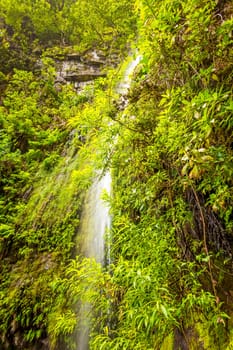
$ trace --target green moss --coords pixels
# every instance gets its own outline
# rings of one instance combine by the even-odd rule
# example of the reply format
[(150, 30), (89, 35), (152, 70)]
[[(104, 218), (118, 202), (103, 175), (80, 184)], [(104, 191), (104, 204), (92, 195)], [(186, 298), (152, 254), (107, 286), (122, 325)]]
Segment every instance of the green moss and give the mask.
[(174, 334), (172, 333), (166, 337), (163, 342), (161, 346), (161, 349), (159, 350), (173, 350), (174, 344)]
[(214, 350), (218, 350), (219, 348), (218, 344), (216, 344), (209, 333), (209, 331), (206, 324), (203, 324), (199, 323), (195, 325), (198, 332), (200, 338), (204, 345), (204, 349), (208, 350), (212, 349)]

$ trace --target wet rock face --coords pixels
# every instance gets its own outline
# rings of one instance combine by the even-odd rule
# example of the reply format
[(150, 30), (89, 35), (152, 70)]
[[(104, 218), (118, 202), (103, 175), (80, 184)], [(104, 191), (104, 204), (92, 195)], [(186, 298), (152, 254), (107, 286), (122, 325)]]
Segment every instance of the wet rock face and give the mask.
[(97, 72), (85, 71), (81, 73), (72, 72), (67, 74), (64, 79), (69, 82), (75, 82), (79, 83), (82, 82), (86, 82), (91, 81), (97, 78), (106, 76), (107, 75), (103, 74)]
[(66, 56), (65, 60), (57, 62), (58, 69), (57, 70), (57, 77), (56, 82), (64, 84), (69, 83), (73, 83), (76, 90), (81, 90), (83, 87), (97, 78), (106, 76), (106, 74), (103, 70), (107, 64), (107, 61), (104, 55), (101, 52), (93, 51), (85, 54), (83, 56), (77, 53), (71, 53)]

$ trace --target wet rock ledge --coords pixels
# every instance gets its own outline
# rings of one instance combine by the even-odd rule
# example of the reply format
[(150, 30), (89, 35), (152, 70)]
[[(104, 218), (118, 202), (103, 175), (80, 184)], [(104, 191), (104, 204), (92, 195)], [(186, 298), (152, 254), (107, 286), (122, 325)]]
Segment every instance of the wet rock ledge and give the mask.
[(56, 63), (57, 67), (57, 76), (56, 83), (61, 83), (65, 84), (68, 83), (72, 83), (77, 90), (81, 89), (85, 85), (100, 77), (106, 77), (105, 69), (109, 64), (109, 63), (105, 56), (99, 51), (95, 51), (86, 52), (83, 56), (77, 53), (73, 53), (67, 54), (65, 58), (61, 59), (62, 60), (57, 59)]

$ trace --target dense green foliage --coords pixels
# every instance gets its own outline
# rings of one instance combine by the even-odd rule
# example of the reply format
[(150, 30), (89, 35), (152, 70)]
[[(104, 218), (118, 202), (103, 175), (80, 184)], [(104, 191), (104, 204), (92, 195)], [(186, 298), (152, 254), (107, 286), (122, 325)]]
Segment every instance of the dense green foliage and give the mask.
[(0, 56), (1, 70), (5, 73), (10, 71), (12, 66), (22, 69), (32, 68), (40, 53), (45, 47), (50, 48), (58, 46), (60, 51), (69, 45), (74, 45), (77, 49), (82, 51), (91, 47), (100, 47), (108, 52), (125, 46), (125, 42), (134, 36), (135, 18), (132, 14), (132, 4), (125, 0), (120, 2), (109, 0), (104, 2), (100, 1), (67, 0), (55, 1), (46, 0), (28, 1), (11, 0), (7, 1), (3, 0), (0, 3), (0, 39), (1, 43), (0, 52)]
[[(171, 350), (175, 348), (230, 350), (233, 345), (232, 301), (233, 295), (232, 263), (233, 193), (232, 115), (233, 9), (231, 1), (169, 0), (103, 1), (55, 0), (0, 1), (0, 63), (0, 174), (0, 255), (1, 259), (0, 280), (0, 347), (4, 349), (37, 349), (72, 348), (72, 337), (77, 327), (77, 310), (81, 302), (90, 302), (94, 307), (90, 349), (156, 349)], [(123, 111), (115, 88), (123, 73), (126, 63), (120, 68), (108, 70), (107, 78), (101, 78), (78, 94), (71, 85), (57, 85), (54, 57), (62, 57), (68, 52), (82, 52), (87, 49), (101, 48), (106, 57), (114, 53), (125, 56), (129, 42), (135, 43), (137, 33), (137, 46), (143, 57), (135, 72), (128, 96), (129, 103)], [(113, 223), (110, 236), (112, 263), (105, 271), (95, 261), (79, 257), (75, 244), (84, 194), (92, 182), (96, 169), (112, 168), (113, 196), (107, 199), (111, 204)]]
[[(183, 346), (178, 334), (183, 334), (184, 343), (192, 349), (232, 349), (232, 310), (230, 305), (232, 301), (232, 161), (232, 110), (232, 6), (231, 2), (217, 3), (213, 1), (137, 1), (139, 16), (139, 45), (143, 58), (129, 95), (130, 104), (118, 117), (122, 125), (112, 162), (114, 182), (112, 207), (113, 213), (112, 253), (114, 261), (112, 283), (113, 318), (111, 327), (93, 340), (93, 349), (171, 349), (175, 346)], [(174, 341), (170, 336), (173, 332)]]
[[(76, 325), (75, 309), (81, 293), (86, 287), (88, 279), (97, 269), (95, 262), (71, 260), (76, 253), (74, 241), (78, 228), (83, 195), (90, 184), (101, 155), (95, 154), (102, 136), (99, 132), (104, 116), (102, 112), (108, 101), (101, 90), (107, 83), (99, 81), (79, 94), (69, 85), (57, 84), (55, 60), (50, 57), (64, 57), (67, 52), (81, 52), (86, 49), (92, 49), (101, 45), (104, 55), (108, 56), (121, 45), (125, 47), (135, 22), (130, 13), (131, 6), (126, 2), (109, 1), (108, 12), (101, 2), (91, 1), (46, 1), (16, 1), (0, 1), (1, 30), (0, 35), (1, 44), (0, 51), (1, 72), (0, 79), (1, 100), (0, 113), (0, 170), (1, 174), (0, 187), (1, 222), (0, 227), (1, 284), (0, 297), (0, 347), (8, 349), (21, 348), (31, 348), (33, 344), (39, 348), (55, 347), (64, 335), (72, 333)], [(96, 283), (101, 287), (100, 279), (96, 274)], [(93, 13), (92, 17), (86, 14)]]

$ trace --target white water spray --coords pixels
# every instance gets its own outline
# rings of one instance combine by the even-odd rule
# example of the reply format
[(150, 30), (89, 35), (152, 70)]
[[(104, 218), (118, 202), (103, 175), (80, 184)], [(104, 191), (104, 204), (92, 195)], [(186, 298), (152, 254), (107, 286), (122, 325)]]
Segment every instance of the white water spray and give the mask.
[(116, 89), (119, 94), (123, 95), (127, 94), (131, 84), (132, 78), (131, 76), (137, 66), (141, 60), (143, 58), (139, 55), (137, 55), (135, 59), (129, 63), (125, 71), (122, 79), (118, 85)]
[[(102, 199), (103, 192), (105, 191), (109, 196), (111, 191), (111, 178), (109, 170), (102, 178), (97, 178), (92, 185), (86, 197), (81, 218), (79, 235), (78, 236), (80, 251), (85, 257), (93, 258), (103, 266), (105, 261), (110, 262), (110, 246), (105, 247), (105, 234), (110, 230), (111, 220), (109, 209)], [(77, 336), (77, 350), (88, 350), (90, 323), (88, 314), (91, 315), (91, 308), (89, 304), (84, 304), (80, 306), (79, 314), (80, 322), (79, 327), (80, 329)], [(127, 67), (121, 82), (119, 84), (116, 89), (119, 94), (126, 95), (130, 86), (131, 80), (131, 76), (135, 68), (141, 60), (141, 56), (137, 56)]]
[[(105, 258), (105, 233), (109, 231), (111, 223), (111, 219), (109, 211), (109, 208), (102, 198), (104, 193), (110, 196), (111, 186), (111, 178), (109, 170), (100, 178), (96, 178), (88, 192), (84, 204), (81, 219), (79, 233), (80, 252), (83, 256), (94, 259), (103, 266)], [(91, 304), (85, 303), (81, 305), (79, 312), (79, 330), (77, 336), (77, 350), (88, 350), (91, 312)]]
[(104, 264), (105, 250), (105, 234), (110, 227), (111, 221), (109, 210), (108, 206), (104, 202), (102, 198), (103, 193), (105, 192), (110, 196), (111, 186), (111, 178), (109, 170), (101, 179), (96, 179), (92, 185), (89, 191), (85, 200), (83, 211), (81, 219), (80, 231), (79, 233), (81, 241), (81, 252), (85, 257), (93, 258), (102, 265)]

